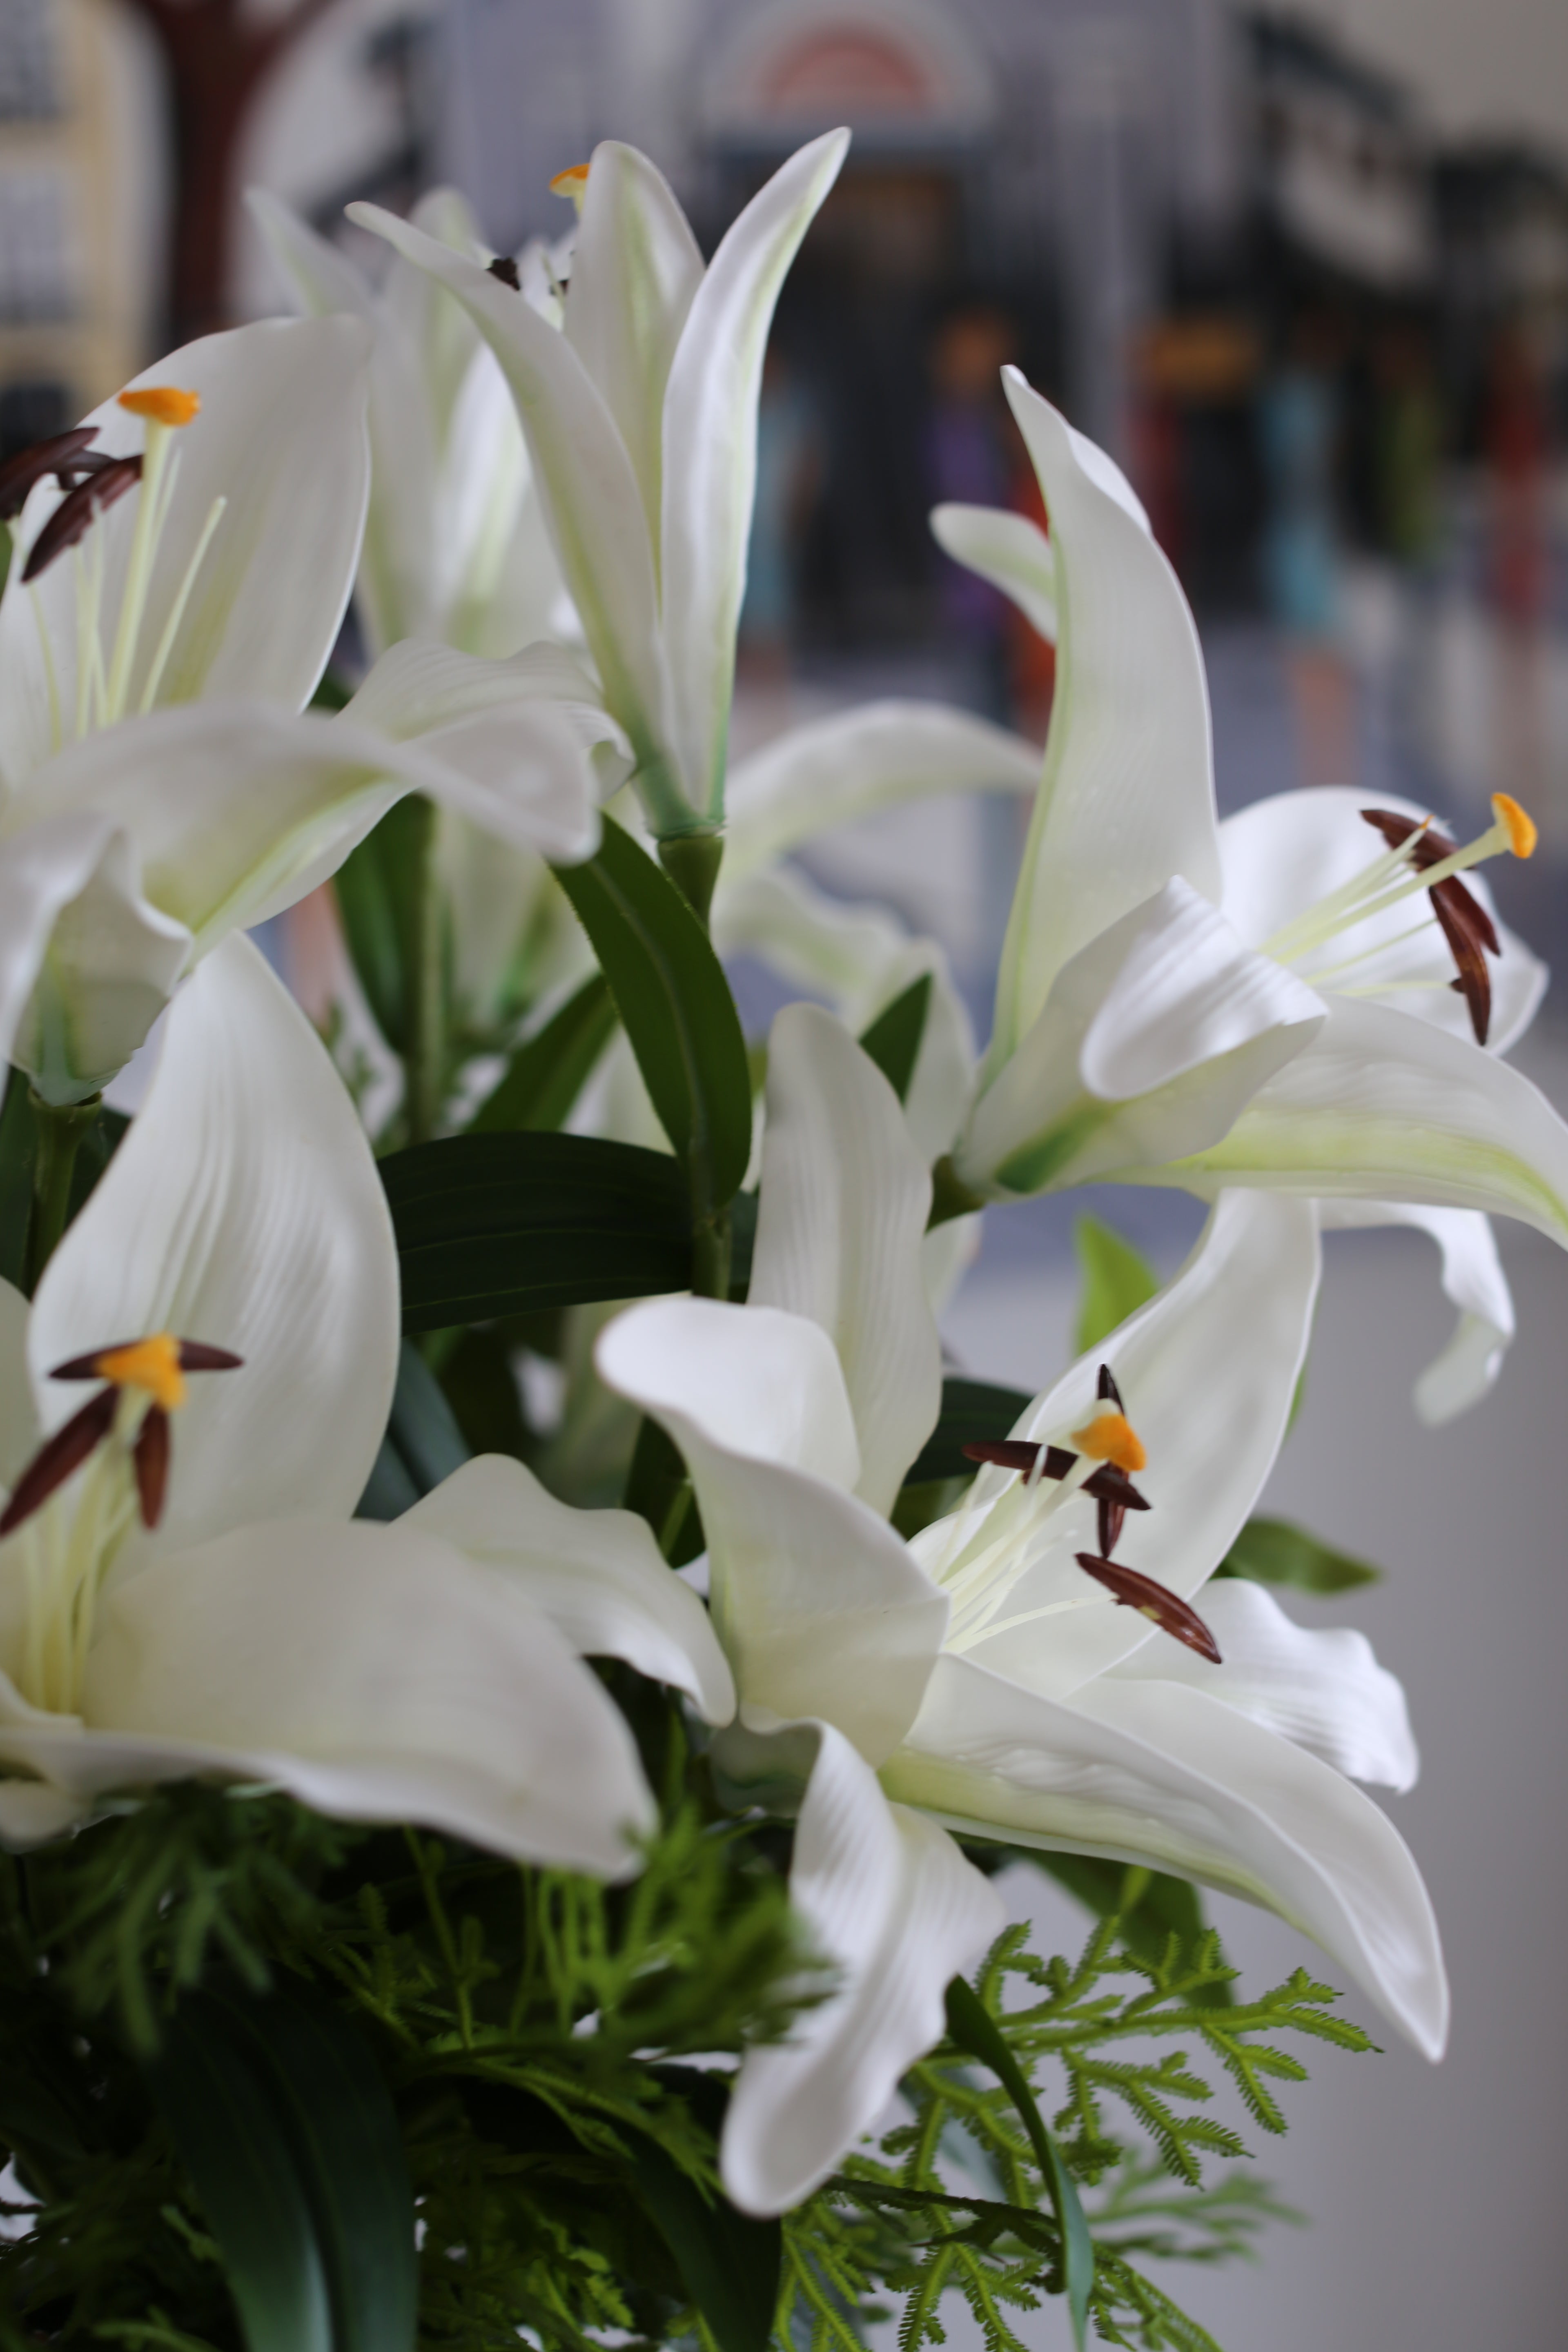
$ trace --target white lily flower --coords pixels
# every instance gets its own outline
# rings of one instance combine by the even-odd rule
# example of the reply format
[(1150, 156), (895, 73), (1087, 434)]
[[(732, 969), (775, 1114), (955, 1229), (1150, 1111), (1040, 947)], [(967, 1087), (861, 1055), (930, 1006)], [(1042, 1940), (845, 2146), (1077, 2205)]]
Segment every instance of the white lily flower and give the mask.
[(734, 222), (708, 266), (667, 183), (644, 155), (617, 142), (602, 143), (590, 162), (561, 331), (477, 262), (374, 205), (351, 205), (350, 216), (451, 290), (490, 345), (516, 399), (553, 545), (611, 711), (634, 748), (638, 790), (659, 837), (710, 831), (721, 824), (734, 656), (754, 483), (756, 405), (768, 328), (784, 276), (842, 163), (848, 133), (837, 131), (812, 142), (787, 162)]
[[(656, 1814), (626, 1725), (578, 1652), (616, 1650), (725, 1708), (728, 1679), (695, 1598), (663, 1564), (646, 1528), (616, 1512), (574, 1524), (546, 1498), (529, 1535), (514, 1506), (521, 1465), (473, 1463), (405, 1519), (385, 1526), (353, 1520), (391, 1404), (397, 1345), (396, 1250), (373, 1157), (322, 1045), (248, 941), (219, 949), (175, 1000), (146, 1105), (27, 1302), (0, 1286), (0, 1371), (7, 1504), (0, 1575), (0, 1839), (25, 1844), (90, 1812), (105, 1794), (190, 1776), (273, 1782), (327, 1813), (360, 1821), (417, 1821), (507, 1854), (611, 1876), (629, 1875)], [(533, 1574), (543, 1606), (491, 1562), (497, 1549)], [(617, 1631), (600, 1630), (594, 1596), (606, 1583), (616, 1595)], [(60, 1370), (100, 1382), (84, 1409)]]
[(590, 684), (562, 653), (492, 664), (437, 646), (396, 646), (337, 719), (304, 711), (333, 644), (353, 579), (366, 506), (366, 330), (355, 320), (265, 323), (206, 339), (174, 354), (87, 420), (96, 458), (115, 461), (69, 491), (39, 478), (22, 512), (0, 623), (0, 1044), (53, 1105), (85, 1099), (128, 1060), (184, 971), (228, 932), (280, 910), (324, 878), (393, 802), (411, 789), (428, 793), (511, 841), (567, 860), (590, 855), (597, 840), (598, 756), (617, 781), (616, 736)]
[[(538, 638), (578, 635), (548, 538), (517, 414), (498, 363), (460, 306), (422, 271), (395, 256), (384, 285), (376, 290), (344, 254), (266, 191), (251, 190), (246, 199), (276, 263), (305, 315), (360, 317), (373, 330), (369, 415), (372, 462), (369, 511), (355, 589), (358, 610), (373, 656), (407, 636), (429, 637), (487, 658), (510, 656)], [(452, 250), (482, 262), (484, 248), (468, 203), (456, 190), (437, 188), (422, 198), (412, 215), (416, 226)], [(522, 298), (556, 326), (561, 313), (548, 256), (537, 240), (515, 258)]]
[[(996, 1198), (1098, 1178), (1186, 1184), (1201, 1192), (1239, 1182), (1290, 1192), (1508, 1212), (1568, 1240), (1568, 1132), (1527, 1083), (1467, 1036), (1495, 1006), (1494, 1047), (1506, 1048), (1538, 1003), (1544, 975), (1525, 947), (1500, 929), (1485, 949), (1492, 910), (1468, 869), (1500, 850), (1529, 854), (1534, 827), (1508, 802), (1480, 840), (1448, 855), (1423, 812), (1391, 803), (1373, 833), (1349, 792), (1294, 792), (1215, 824), (1206, 691), (1197, 635), (1179, 586), (1119, 471), (1009, 369), (1006, 392), (1031, 452), (1052, 520), (1049, 561), (1041, 540), (1032, 573), (1018, 532), (993, 546), (968, 510), (946, 510), (943, 541), (1029, 606), (1049, 592), (1058, 612), (1058, 681), (1039, 800), (1008, 930), (983, 1089), (954, 1160), (963, 1182)], [(1436, 910), (1426, 892), (1465, 872), (1468, 898)], [(1456, 955), (1468, 995), (1452, 993)]]
[[(1428, 2053), (1442, 2047), (1447, 1998), (1431, 1907), (1403, 1842), (1344, 1771), (1406, 1785), (1415, 1768), (1400, 1692), (1358, 1636), (1302, 1634), (1260, 1591), (1211, 1602), (1234, 1653), (1204, 1667), (1079, 1567), (1079, 1554), (1118, 1551), (1087, 1485), (1115, 1454), (1093, 1360), (1074, 1367), (1015, 1432), (1035, 1474), (984, 1469), (962, 1510), (906, 1545), (884, 1516), (937, 1411), (940, 1353), (919, 1270), (931, 1181), (887, 1084), (827, 1014), (792, 1006), (775, 1023), (752, 1302), (648, 1301), (612, 1323), (598, 1345), (602, 1377), (664, 1424), (687, 1458), (708, 1538), (714, 1622), (733, 1669), (742, 1707), (714, 1752), (742, 1802), (796, 1790), (801, 1811), (793, 1891), (840, 1986), (781, 2046), (747, 2056), (731, 2103), (722, 2157), (729, 2193), (748, 2210), (779, 2210), (824, 2178), (941, 2025), (942, 1986), (997, 1927), (995, 1895), (938, 1829), (1113, 1855), (1198, 1877), (1274, 1908), (1314, 1936)], [(1227, 1193), (1184, 1273), (1107, 1346), (1150, 1453), (1124, 1538), (1146, 1580), (1125, 1587), (1177, 1624), (1250, 1511), (1285, 1429), (1318, 1280), (1313, 1212), (1292, 1202)]]

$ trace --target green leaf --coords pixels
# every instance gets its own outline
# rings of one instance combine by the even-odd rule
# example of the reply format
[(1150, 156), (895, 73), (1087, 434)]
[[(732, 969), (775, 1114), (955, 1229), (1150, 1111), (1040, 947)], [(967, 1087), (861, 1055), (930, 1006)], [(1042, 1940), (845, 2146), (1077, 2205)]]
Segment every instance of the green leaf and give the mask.
[(333, 881), (347, 948), (374, 1017), (387, 1045), (400, 1055), (406, 1053), (411, 1038), (413, 1009), (409, 985), (411, 937), (416, 922), (422, 846), (428, 820), (423, 803), (413, 794), (397, 803), (345, 859)]
[(233, 2050), (249, 2064), (280, 2117), (311, 2215), (323, 2261), (332, 2317), (334, 2352), (413, 2352), (417, 2326), (418, 2285), (415, 2213), (398, 2118), (385, 2081), (358, 2030), (326, 2002), (281, 1988), (261, 1998), (227, 1991), (194, 1996)]
[[(722, 2352), (766, 2352), (778, 2300), (783, 2246), (781, 2223), (742, 2215), (721, 2196), (706, 2197), (695, 2180), (678, 2167), (655, 2137), (637, 2136), (633, 2158), (638, 2189), (674, 2256), (686, 2286)], [(728, 2098), (727, 2085), (694, 2068), (660, 2066), (660, 2077), (682, 2093), (699, 2120), (719, 2139)]]
[(1010, 1388), (958, 1378), (943, 1380), (941, 1412), (936, 1425), (905, 1477), (908, 1486), (973, 1475), (977, 1465), (961, 1453), (963, 1444), (1005, 1438), (1032, 1401), (1026, 1394)]
[(306, 2191), (282, 2119), (247, 2057), (240, 2053), (210, 2004), (191, 1995), (167, 2024), (159, 2054), (146, 2065), (150, 2084), (220, 2251), (248, 2352), (335, 2352), (325, 2267)]
[(689, 1288), (693, 1273), (690, 1199), (678, 1161), (662, 1152), (592, 1138), (526, 1132), (448, 1138), (391, 1154), (380, 1162), (400, 1253), (404, 1330), (428, 1331), (548, 1307), (644, 1297)]
[(923, 1037), (932, 988), (932, 974), (923, 973), (879, 1014), (860, 1036), (858, 1043), (889, 1082), (901, 1103), (906, 1100)]
[(1257, 1517), (1245, 1525), (1215, 1573), (1321, 1594), (1335, 1594), (1381, 1580), (1383, 1570), (1333, 1548), (1289, 1521)]
[(706, 1224), (728, 1205), (743, 1180), (752, 1144), (752, 1096), (744, 1038), (729, 985), (706, 933), (680, 890), (613, 820), (605, 819), (602, 846), (593, 861), (554, 870), (595, 950), (658, 1115), (688, 1173), (693, 1222)]
[(29, 1082), (25, 1073), (13, 1067), (9, 1071), (0, 1114), (0, 1276), (20, 1289), (25, 1283), (27, 1235), (31, 1214), (37, 1129), (29, 1104)]
[(1074, 1244), (1082, 1273), (1084, 1286), (1075, 1339), (1075, 1352), (1080, 1355), (1089, 1351), (1157, 1292), (1160, 1280), (1141, 1253), (1109, 1225), (1086, 1214), (1074, 1221)]
[[(1031, 1849), (1008, 1849), (1008, 1859), (1026, 1860), (1057, 1881), (1098, 1917), (1117, 1919), (1121, 1939), (1130, 1950), (1156, 1967), (1163, 1963), (1172, 1934), (1184, 1951), (1194, 1953), (1208, 1929), (1199, 1889), (1187, 1880), (1097, 1857)], [(1200, 1987), (1190, 1996), (1196, 2006), (1227, 2007), (1232, 1996), (1224, 1983)]]
[(1094, 2284), (1095, 2252), (1077, 2188), (1042, 2117), (1028, 2082), (998, 2026), (977, 1994), (962, 1977), (954, 1977), (947, 1987), (945, 2000), (948, 2029), (952, 2040), (993, 2071), (1013, 2099), (1026, 2128), (1049, 2194), (1061, 2242), (1064, 2283), (1079, 2352), (1085, 2347), (1089, 2305)]
[(594, 973), (543, 1027), (514, 1052), (500, 1080), (468, 1123), (468, 1133), (559, 1129), (571, 1111), (591, 1071), (614, 1033), (617, 1017), (613, 998), (602, 973)]
[(469, 1458), (469, 1452), (443, 1389), (416, 1346), (405, 1339), (401, 1347), (395, 1389), (386, 1433), (355, 1516), (383, 1521), (397, 1517)]

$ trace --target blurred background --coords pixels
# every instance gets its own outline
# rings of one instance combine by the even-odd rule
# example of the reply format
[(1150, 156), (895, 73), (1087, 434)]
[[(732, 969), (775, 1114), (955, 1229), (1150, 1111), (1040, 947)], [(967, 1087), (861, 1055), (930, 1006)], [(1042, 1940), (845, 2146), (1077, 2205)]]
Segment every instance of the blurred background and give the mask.
[[(736, 741), (749, 747), (795, 719), (889, 690), (946, 696), (1044, 739), (1054, 658), (996, 596), (937, 554), (924, 517), (944, 497), (1037, 509), (1037, 494), (996, 384), (1010, 359), (1127, 467), (1195, 607), (1209, 664), (1222, 810), (1302, 783), (1405, 793), (1470, 832), (1489, 792), (1507, 788), (1541, 819), (1542, 854), (1495, 879), (1507, 917), (1561, 963), (1568, 932), (1568, 5), (1560, 0), (1323, 0), (1283, 15), (1205, 0), (0, 0), (0, 457), (69, 422), (163, 349), (213, 326), (286, 307), (239, 198), (260, 183), (377, 267), (341, 215), (354, 195), (403, 208), (437, 180), (463, 188), (498, 250), (571, 224), (547, 182), (607, 135), (641, 144), (668, 173), (707, 246), (792, 146), (836, 121), (855, 127), (852, 157), (787, 286), (767, 363)], [(1398, 1811), (1430, 1881), (1449, 1946), (1458, 2014), (1451, 2059), (1317, 2057), (1289, 2139), (1261, 2164), (1314, 2226), (1272, 2236), (1262, 2269), (1168, 2282), (1232, 2352), (1466, 2352), (1477, 2342), (1562, 2343), (1554, 2200), (1568, 2047), (1562, 2012), (1568, 1569), (1553, 1482), (1568, 1384), (1568, 1264), (1543, 1241), (1506, 1234), (1522, 1332), (1493, 1398), (1452, 1432), (1420, 1429), (1407, 1391), (1448, 1324), (1417, 1236), (1335, 1237), (1307, 1407), (1267, 1500), (1392, 1571), (1367, 1597), (1300, 1608), (1364, 1623), (1409, 1688), (1426, 1771)], [(815, 877), (844, 897), (877, 896), (945, 942), (981, 1031), (1021, 834), (1016, 807), (935, 803), (827, 836), (810, 854)], [(1071, 1321), (1070, 1201), (995, 1214), (947, 1335), (963, 1370), (1036, 1388), (1058, 1368)], [(1198, 1223), (1191, 1203), (1138, 1192), (1092, 1202), (1172, 1270)], [(1247, 1970), (1294, 1966), (1298, 1940), (1234, 1904), (1215, 1907)], [(1568, 1105), (1568, 1024), (1552, 1000), (1521, 1058), (1560, 1106)], [(1026, 1874), (1011, 1890), (1052, 1937), (1076, 1939), (1083, 1922)], [(754, 1024), (771, 1009), (761, 972), (736, 975)], [(1046, 2347), (1068, 2340), (1051, 2310), (1026, 2330)]]

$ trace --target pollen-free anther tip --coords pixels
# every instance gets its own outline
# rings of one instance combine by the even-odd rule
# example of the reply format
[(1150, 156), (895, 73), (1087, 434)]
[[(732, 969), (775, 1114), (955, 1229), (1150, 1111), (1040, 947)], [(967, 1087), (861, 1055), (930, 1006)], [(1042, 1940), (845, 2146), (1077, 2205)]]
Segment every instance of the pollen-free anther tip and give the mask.
[(200, 395), (195, 392), (170, 385), (154, 385), (130, 389), (118, 394), (118, 404), (130, 414), (169, 427), (178, 428), (188, 425), (201, 410)]

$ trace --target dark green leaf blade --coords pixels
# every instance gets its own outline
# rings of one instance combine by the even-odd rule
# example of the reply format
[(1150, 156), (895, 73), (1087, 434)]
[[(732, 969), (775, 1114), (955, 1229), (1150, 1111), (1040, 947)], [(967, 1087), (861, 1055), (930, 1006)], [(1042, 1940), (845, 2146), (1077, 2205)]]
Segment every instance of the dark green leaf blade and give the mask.
[(679, 1162), (665, 1153), (592, 1138), (527, 1132), (448, 1138), (387, 1156), (379, 1164), (393, 1217), (401, 1264), (404, 1329), (419, 1333), (556, 1306), (653, 1296), (690, 1286), (692, 1257), (690, 1201)]
[(1095, 2252), (1078, 2191), (1039, 2110), (1025, 2074), (997, 2025), (973, 1988), (961, 1977), (953, 1978), (946, 1990), (946, 2019), (951, 2037), (994, 2073), (1013, 2099), (1026, 2128), (1049, 2193), (1061, 2241), (1064, 2282), (1079, 2352), (1085, 2347), (1089, 2305), (1094, 2283)]
[(8, 1073), (0, 1116), (0, 1276), (18, 1289), (24, 1286), (26, 1270), (26, 1243), (31, 1216), (37, 1131), (29, 1099), (29, 1081), (23, 1072), (12, 1066)]
[(168, 2023), (157, 2057), (146, 2063), (149, 2081), (219, 2248), (248, 2352), (335, 2352), (325, 2268), (306, 2192), (282, 2120), (266, 2089), (207, 2004), (189, 1998)]
[(468, 1133), (559, 1129), (571, 1111), (594, 1066), (613, 1034), (617, 1018), (614, 1001), (602, 973), (594, 973), (535, 1034), (516, 1049), (500, 1080), (468, 1123)]
[[(766, 2352), (778, 2302), (783, 2247), (781, 2222), (744, 2216), (721, 2196), (709, 2200), (694, 2180), (675, 2164), (655, 2138), (638, 2136), (633, 2155), (637, 2186), (721, 2352)], [(716, 2139), (721, 2136), (729, 2091), (723, 2082), (692, 2068), (665, 2065), (658, 2070), (665, 2081), (680, 2091)]]
[(1319, 1594), (1334, 1594), (1379, 1581), (1384, 1571), (1340, 1550), (1291, 1522), (1267, 1517), (1254, 1517), (1242, 1529), (1215, 1573)]
[(355, 2026), (323, 2001), (280, 1988), (259, 1999), (228, 1991), (197, 1996), (266, 2088), (283, 2123), (321, 2247), (332, 2315), (334, 2352), (413, 2352), (417, 2326), (418, 2283), (414, 2207), (398, 2118), (385, 2081)]
[(933, 984), (932, 974), (929, 971), (918, 978), (877, 1016), (860, 1035), (858, 1044), (887, 1078), (902, 1104), (907, 1097), (924, 1034)]
[(418, 1349), (405, 1339), (401, 1347), (395, 1388), (386, 1433), (355, 1516), (383, 1521), (398, 1517), (470, 1456), (446, 1395)]
[(600, 852), (586, 864), (554, 870), (596, 952), (658, 1115), (689, 1173), (693, 1216), (700, 1223), (725, 1208), (743, 1181), (752, 1144), (752, 1091), (744, 1038), (728, 982), (706, 933), (677, 887), (613, 820), (605, 819)]
[(1080, 1355), (1094, 1348), (1159, 1290), (1159, 1278), (1142, 1254), (1109, 1225), (1086, 1214), (1074, 1221), (1074, 1244), (1082, 1274), (1084, 1286), (1075, 1339), (1075, 1350)]
[(1005, 1437), (1032, 1401), (1023, 1392), (994, 1384), (957, 1378), (943, 1380), (941, 1415), (928, 1440), (906, 1475), (906, 1485), (918, 1485), (952, 1477), (973, 1475), (977, 1465), (962, 1454), (963, 1444)]
[(424, 806), (413, 795), (395, 804), (337, 869), (333, 886), (348, 951), (377, 1025), (392, 1050), (401, 1055), (407, 1050), (412, 1013), (409, 990), (410, 942), (423, 829), (427, 822)]

